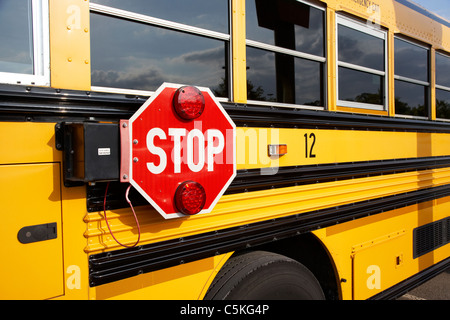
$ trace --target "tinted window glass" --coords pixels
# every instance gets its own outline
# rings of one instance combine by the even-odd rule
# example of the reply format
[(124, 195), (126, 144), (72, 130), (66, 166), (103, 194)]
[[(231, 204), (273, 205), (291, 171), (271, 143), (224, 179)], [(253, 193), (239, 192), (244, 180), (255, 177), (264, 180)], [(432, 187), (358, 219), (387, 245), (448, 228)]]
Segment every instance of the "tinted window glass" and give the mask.
[(307, 5), (294, 0), (278, 0), (274, 1), (256, 0), (246, 0), (246, 16), (247, 22), (246, 27), (247, 39), (254, 40), (281, 47), (319, 56), (324, 56), (324, 11)]
[(338, 56), (339, 61), (345, 62), (381, 71), (385, 71), (384, 46), (384, 40), (348, 27), (340, 24), (338, 27)]
[(384, 105), (384, 92), (383, 88), (384, 84), (384, 77), (372, 74), (350, 69), (342, 67), (339, 67), (339, 99), (341, 100), (380, 105)]
[(450, 87), (450, 57), (439, 54), (436, 54), (436, 83), (439, 85), (443, 86)]
[(91, 0), (91, 2), (113, 7), (162, 19), (220, 32), (224, 33), (228, 33), (228, 0), (172, 0), (168, 1), (154, 0)]
[(428, 87), (423, 86), (407, 82), (396, 80), (395, 83), (395, 103), (396, 113), (406, 115), (428, 117)]
[(277, 101), (276, 90), (275, 55), (275, 53), (273, 52), (247, 47), (247, 97), (249, 100), (270, 101)]
[(114, 18), (96, 14), (91, 14), (91, 31), (92, 86), (98, 86), (145, 90), (156, 90), (164, 81), (210, 87), (219, 96), (228, 96), (227, 81), (227, 62), (226, 55), (228, 43), (223, 41), (202, 37)]
[(426, 49), (399, 39), (395, 39), (395, 74), (397, 75), (427, 82), (429, 81), (428, 62), (428, 50)]
[(7, 72), (29, 74), (33, 74), (33, 56), (31, 14), (31, 0), (0, 0), (0, 72)]
[(247, 74), (248, 86), (247, 94), (249, 100), (269, 101), (273, 101), (285, 103), (293, 103), (302, 105), (323, 106), (323, 64), (318, 62), (311, 61), (269, 51), (247, 47), (247, 62), (248, 70)]
[(295, 65), (295, 103), (301, 105), (324, 106), (323, 95), (324, 97), (324, 73), (323, 68), (324, 64), (318, 62), (295, 58)]
[(450, 91), (438, 90), (436, 90), (436, 114), (437, 118), (441, 118), (450, 119)]

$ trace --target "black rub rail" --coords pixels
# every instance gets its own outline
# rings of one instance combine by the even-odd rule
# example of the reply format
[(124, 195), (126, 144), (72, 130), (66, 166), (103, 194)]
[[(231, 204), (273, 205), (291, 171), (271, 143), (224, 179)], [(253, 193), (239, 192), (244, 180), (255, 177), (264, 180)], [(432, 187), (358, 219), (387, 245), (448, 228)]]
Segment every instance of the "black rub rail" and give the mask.
[[(0, 85), (0, 121), (27, 121), (54, 122), (74, 120), (115, 121), (122, 119), (129, 119), (148, 98), (144, 96), (107, 93), (11, 85)], [(443, 132), (450, 133), (450, 122), (397, 118), (385, 116), (344, 113), (319, 110), (315, 111), (295, 108), (272, 107), (230, 103), (221, 103), (237, 126), (287, 128), (309, 128), (400, 131), (427, 132)]]
[[(225, 194), (231, 194), (286, 187), (349, 179), (353, 179), (372, 176), (441, 168), (446, 167), (450, 167), (450, 156), (437, 157), (387, 160), (360, 162), (330, 164), (273, 168), (273, 172), (269, 172), (267, 168), (262, 175), (260, 169), (244, 170), (239, 170), (236, 177), (227, 190)], [(111, 182), (108, 189), (106, 210), (125, 208), (129, 206), (125, 199), (124, 195), (128, 185), (117, 182)], [(87, 211), (92, 212), (103, 210), (106, 183), (96, 183), (96, 185), (87, 185)], [(136, 191), (133, 188), (130, 194), (130, 198), (135, 206), (148, 205), (148, 202)]]

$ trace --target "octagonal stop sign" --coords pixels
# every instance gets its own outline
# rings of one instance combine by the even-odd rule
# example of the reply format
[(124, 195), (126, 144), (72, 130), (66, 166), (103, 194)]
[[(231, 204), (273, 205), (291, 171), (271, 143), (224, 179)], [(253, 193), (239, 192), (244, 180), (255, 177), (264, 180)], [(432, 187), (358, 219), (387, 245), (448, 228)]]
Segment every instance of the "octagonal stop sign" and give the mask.
[(172, 218), (201, 213), (207, 213), (211, 211), (236, 175), (235, 138), (236, 126), (208, 88), (200, 88), (164, 83), (138, 110), (128, 121), (128, 130), (129, 181), (164, 218)]

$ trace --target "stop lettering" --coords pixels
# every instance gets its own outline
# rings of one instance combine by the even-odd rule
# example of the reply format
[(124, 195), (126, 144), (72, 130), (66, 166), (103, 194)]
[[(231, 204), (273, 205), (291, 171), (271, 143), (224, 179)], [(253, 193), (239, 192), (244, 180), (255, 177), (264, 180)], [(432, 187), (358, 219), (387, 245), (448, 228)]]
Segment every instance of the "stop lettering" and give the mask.
[(202, 213), (210, 213), (236, 175), (235, 144), (235, 125), (208, 88), (197, 88), (164, 83), (129, 120), (129, 154), (130, 158), (129, 181), (164, 218), (173, 218)]
[[(206, 161), (207, 165), (207, 171), (214, 171), (214, 156), (223, 152), (225, 139), (223, 134), (218, 129), (210, 129), (206, 131), (205, 135), (198, 129), (194, 129), (188, 132), (183, 128), (169, 128), (168, 134), (173, 142), (172, 156), (173, 168), (173, 173), (181, 173), (181, 167), (182, 159), (181, 155), (182, 147), (182, 137), (186, 137), (185, 142), (186, 159), (188, 167), (191, 172), (198, 172), (202, 170)], [(159, 163), (157, 166), (152, 162), (147, 163), (148, 170), (153, 174), (159, 174), (163, 173), (167, 166), (167, 155), (164, 149), (155, 145), (155, 137), (164, 140), (168, 139), (167, 135), (162, 128), (154, 128), (148, 131), (146, 141), (149, 152), (159, 157)], [(218, 145), (214, 147), (214, 139), (218, 139)], [(195, 151), (197, 155), (197, 164), (194, 160)], [(206, 141), (206, 147), (204, 146)]]

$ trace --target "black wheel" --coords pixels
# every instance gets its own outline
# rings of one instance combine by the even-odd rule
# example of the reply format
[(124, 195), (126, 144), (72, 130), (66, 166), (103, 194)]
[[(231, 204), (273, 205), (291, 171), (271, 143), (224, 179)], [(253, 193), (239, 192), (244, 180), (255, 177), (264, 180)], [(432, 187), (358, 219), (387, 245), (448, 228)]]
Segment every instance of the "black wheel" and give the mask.
[(232, 257), (219, 272), (210, 287), (204, 299), (217, 300), (321, 300), (325, 299), (323, 292), (317, 280), (314, 276), (305, 266), (294, 260), (278, 254), (261, 251), (255, 251)]

